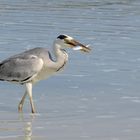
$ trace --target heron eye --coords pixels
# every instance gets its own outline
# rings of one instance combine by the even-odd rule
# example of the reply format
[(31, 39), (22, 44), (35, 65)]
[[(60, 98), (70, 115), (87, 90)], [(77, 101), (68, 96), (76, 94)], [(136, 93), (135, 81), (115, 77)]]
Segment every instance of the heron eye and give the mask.
[(67, 38), (67, 36), (65, 35), (60, 35), (56, 38), (63, 39)]

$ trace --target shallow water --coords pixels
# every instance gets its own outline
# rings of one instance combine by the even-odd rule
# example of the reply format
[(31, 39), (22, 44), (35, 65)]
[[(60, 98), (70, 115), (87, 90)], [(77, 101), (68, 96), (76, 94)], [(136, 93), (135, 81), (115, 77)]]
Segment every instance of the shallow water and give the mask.
[(53, 40), (60, 34), (64, 33), (74, 37), (83, 43), (87, 44), (91, 44), (92, 52), (87, 55), (68, 50), (69, 56), (69, 63), (64, 72), (57, 75), (45, 81), (38, 83), (33, 89), (35, 104), (39, 114), (31, 115), (29, 101), (26, 101), (23, 114), (17, 114), (17, 106), (25, 90), (20, 86), (3, 82), (0, 83), (0, 139), (12, 140), (56, 140), (57, 139), (66, 140), (139, 140), (140, 134), (140, 113), (139, 109), (140, 105), (140, 90), (139, 86), (140, 80), (139, 70), (140, 56), (139, 38), (140, 34), (140, 0), (94, 0), (90, 1), (78, 0), (77, 1), (71, 0), (48, 1), (44, 0), (39, 1), (35, 0), (31, 1), (25, 0), (20, 1), (16, 0), (0, 0), (0, 61), (16, 53), (35, 47), (47, 47), (51, 50)]

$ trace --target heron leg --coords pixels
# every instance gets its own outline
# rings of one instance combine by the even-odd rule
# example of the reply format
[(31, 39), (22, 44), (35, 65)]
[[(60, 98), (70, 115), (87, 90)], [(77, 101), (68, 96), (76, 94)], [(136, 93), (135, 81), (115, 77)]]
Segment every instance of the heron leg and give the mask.
[(32, 83), (26, 83), (26, 92), (28, 93), (30, 101), (31, 107), (32, 114), (33, 113), (35, 113), (35, 109), (32, 96)]
[(27, 96), (27, 91), (26, 91), (20, 102), (18, 106), (18, 111), (21, 112), (22, 112), (23, 105), (25, 100), (26, 94)]

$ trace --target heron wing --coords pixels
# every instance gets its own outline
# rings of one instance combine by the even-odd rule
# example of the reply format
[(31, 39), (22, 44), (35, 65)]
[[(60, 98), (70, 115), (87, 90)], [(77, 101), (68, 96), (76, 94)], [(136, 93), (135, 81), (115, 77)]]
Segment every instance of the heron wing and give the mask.
[(37, 75), (38, 71), (39, 73), (40, 71), (43, 67), (43, 60), (35, 55), (28, 55), (24, 56), (20, 55), (22, 56), (13, 57), (6, 60), (0, 63), (0, 80), (9, 81), (18, 82), (23, 83), (30, 80), (36, 75)]

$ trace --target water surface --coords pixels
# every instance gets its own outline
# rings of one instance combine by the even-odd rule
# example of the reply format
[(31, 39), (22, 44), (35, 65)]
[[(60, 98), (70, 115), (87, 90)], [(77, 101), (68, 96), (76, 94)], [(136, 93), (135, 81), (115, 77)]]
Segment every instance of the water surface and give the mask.
[(83, 0), (62, 0), (56, 1), (48, 0), (34, 1), (24, 0), (0, 0), (0, 60), (25, 50), (36, 47), (47, 47), (51, 50), (53, 40), (60, 34), (67, 34), (86, 44), (91, 44), (92, 52), (88, 55), (75, 52), (71, 50), (67, 50), (69, 54), (69, 62), (64, 72), (57, 75), (47, 80), (36, 84), (33, 90), (35, 103), (38, 113), (35, 115), (31, 115), (29, 101), (27, 100), (24, 107), (24, 114), (17, 114), (17, 106), (24, 92), (24, 87), (4, 82), (0, 82), (0, 139), (11, 140), (47, 140), (96, 140), (139, 140), (140, 122), (140, 90), (139, 86), (140, 80), (139, 70), (140, 56), (139, 38), (140, 34), (140, 4), (139, 0), (90, 0), (85, 1)]

